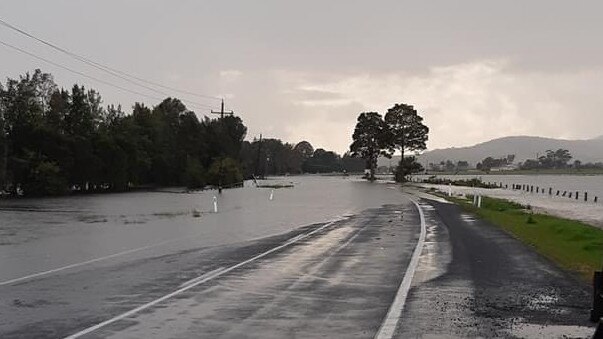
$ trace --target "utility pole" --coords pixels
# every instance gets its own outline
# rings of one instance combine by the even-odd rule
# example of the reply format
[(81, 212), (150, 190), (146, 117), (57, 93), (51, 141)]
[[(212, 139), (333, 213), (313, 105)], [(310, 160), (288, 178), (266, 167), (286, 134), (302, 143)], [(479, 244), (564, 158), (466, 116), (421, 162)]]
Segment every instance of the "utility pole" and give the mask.
[(219, 111), (215, 111), (211, 110), (211, 113), (214, 114), (218, 114), (220, 115), (220, 119), (223, 119), (225, 114), (228, 115), (234, 115), (234, 113), (231, 109), (231, 111), (224, 111), (224, 99), (222, 99), (221, 102), (221, 110)]
[[(219, 166), (218, 191), (220, 195), (222, 192), (223, 166), (222, 165), (224, 154), (222, 154), (219, 161)], [(234, 115), (234, 113), (231, 109), (231, 111), (226, 111), (225, 113), (224, 106), (224, 99), (222, 99), (221, 102), (221, 110), (219, 111), (215, 111), (211, 110), (211, 114), (219, 114), (220, 116), (220, 120), (223, 119), (225, 114), (228, 115)]]
[(255, 174), (257, 174), (260, 178), (264, 178), (263, 177), (259, 172), (260, 163), (261, 157), (262, 136), (262, 134), (260, 134), (258, 145), (257, 160), (256, 159)]

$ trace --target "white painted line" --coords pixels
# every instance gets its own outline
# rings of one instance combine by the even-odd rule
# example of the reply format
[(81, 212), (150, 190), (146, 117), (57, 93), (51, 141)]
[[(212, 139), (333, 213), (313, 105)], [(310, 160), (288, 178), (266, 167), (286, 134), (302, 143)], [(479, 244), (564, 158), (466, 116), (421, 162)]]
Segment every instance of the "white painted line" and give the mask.
[(133, 253), (154, 247), (163, 245), (172, 242), (180, 241), (181, 240), (190, 239), (190, 237), (182, 237), (180, 238), (172, 239), (149, 245), (124, 251), (101, 257), (89, 260), (82, 262), (72, 264), (41, 272), (36, 273), (21, 277), (13, 279), (0, 282), (0, 286), (7, 285), (30, 279), (47, 275), (61, 271), (85, 265), (113, 258), (124, 255)]
[(220, 271), (212, 274), (206, 277), (152, 301), (126, 312), (107, 320), (87, 328), (81, 331), (64, 338), (66, 339), (75, 339), (108, 325), (133, 315), (166, 300), (171, 298), (192, 288), (199, 285), (219, 277), (231, 271), (241, 267), (270, 254), (293, 244), (316, 233), (321, 231), (326, 228), (343, 219), (337, 219), (323, 225), (312, 231), (295, 237), (283, 244), (275, 247), (251, 258)]
[(420, 235), (405, 274), (394, 299), (375, 337), (378, 339), (392, 338), (394, 334), (401, 316), (408, 293), (410, 289), (412, 280), (418, 265), (421, 253), (424, 245), (426, 233), (425, 217), (422, 208), (414, 199), (410, 199), (415, 205), (418, 210), (420, 216), (421, 230)]
[(181, 284), (179, 287), (182, 287), (190, 285), (209, 276), (210, 276), (224, 270), (226, 268), (224, 267), (220, 267), (218, 268), (205, 273), (202, 275), (195, 278), (189, 280)]

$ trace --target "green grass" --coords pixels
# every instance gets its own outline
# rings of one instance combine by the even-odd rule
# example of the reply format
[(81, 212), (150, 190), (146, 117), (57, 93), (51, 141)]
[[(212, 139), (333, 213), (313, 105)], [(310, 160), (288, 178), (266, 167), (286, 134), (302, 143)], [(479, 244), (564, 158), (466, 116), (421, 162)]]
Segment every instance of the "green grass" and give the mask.
[(446, 197), (460, 205), (466, 210), (475, 214), (481, 218), (497, 225), (516, 238), (531, 246), (538, 252), (552, 260), (565, 269), (575, 272), (586, 281), (591, 281), (593, 272), (600, 269), (603, 262), (603, 230), (581, 222), (542, 214), (533, 213), (527, 207), (505, 200), (486, 197), (482, 197), (482, 209), (477, 209), (468, 200)]

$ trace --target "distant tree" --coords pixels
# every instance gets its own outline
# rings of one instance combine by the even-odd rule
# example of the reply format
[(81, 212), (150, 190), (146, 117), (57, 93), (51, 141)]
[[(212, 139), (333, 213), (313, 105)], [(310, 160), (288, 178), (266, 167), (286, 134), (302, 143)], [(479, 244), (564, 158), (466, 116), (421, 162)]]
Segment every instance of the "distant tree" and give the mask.
[(447, 160), (445, 164), (445, 167), (446, 171), (450, 172), (454, 172), (456, 170), (456, 166), (451, 160)]
[(187, 188), (192, 189), (196, 189), (205, 187), (205, 173), (200, 161), (194, 157), (189, 157), (186, 164), (183, 181)]
[(469, 163), (466, 161), (458, 161), (456, 165), (457, 169), (457, 170), (462, 171), (467, 170), (469, 167)]
[(208, 183), (212, 185), (219, 186), (227, 187), (236, 184), (242, 183), (243, 179), (243, 175), (241, 171), (240, 166), (237, 161), (231, 158), (225, 157), (227, 158), (219, 158), (214, 161), (210, 167), (207, 174), (208, 179)]
[(365, 160), (366, 167), (369, 171), (369, 180), (374, 180), (377, 160), (380, 155), (390, 158), (392, 154), (386, 150), (391, 145), (390, 134), (387, 126), (379, 113), (373, 112), (365, 112), (358, 115), (357, 123), (353, 135), (353, 143), (350, 145), (351, 155), (360, 157)]
[(317, 148), (311, 158), (306, 160), (303, 165), (303, 171), (311, 173), (324, 173), (339, 172), (342, 170), (342, 166), (340, 157), (336, 153), (331, 151), (327, 151), (321, 148)]
[(582, 166), (582, 162), (579, 160), (575, 160), (573, 164), (573, 167), (576, 169), (580, 169)]
[(305, 141), (301, 141), (294, 146), (293, 150), (301, 155), (302, 159), (307, 159), (311, 157), (314, 153), (314, 149), (312, 145), (309, 142)]
[(199, 121), (194, 113), (176, 98), (167, 98), (152, 109), (136, 102), (131, 114), (127, 114), (118, 106), (109, 105), (105, 108), (99, 93), (75, 84), (70, 90), (58, 89), (49, 74), (37, 70), (18, 79), (8, 79), (5, 85), (0, 85), (0, 188), (14, 192), (21, 191), (28, 195), (39, 195), (67, 193), (74, 189), (81, 191), (114, 190), (125, 190), (134, 185), (182, 185), (199, 186), (206, 170), (219, 158), (227, 157), (235, 160), (237, 167), (246, 128), (238, 117)]
[(365, 163), (363, 159), (351, 156), (350, 152), (345, 152), (341, 159), (342, 163), (342, 167), (345, 172), (351, 173), (362, 172), (365, 168)]
[(522, 163), (520, 167), (522, 169), (530, 170), (532, 169), (536, 169), (540, 167), (540, 164), (538, 160), (530, 159), (528, 159)]
[(567, 168), (569, 162), (572, 158), (571, 154), (568, 150), (564, 149), (559, 149), (555, 151), (551, 150), (547, 150), (545, 154), (541, 156), (536, 159), (530, 159), (525, 161), (520, 167), (523, 169), (538, 169)]
[(396, 104), (385, 113), (384, 120), (388, 127), (389, 134), (391, 135), (390, 140), (389, 149), (392, 154), (394, 150), (399, 150), (401, 154), (400, 166), (404, 166), (403, 162), (405, 158), (405, 151), (421, 151), (426, 149), (426, 142), (428, 139), (429, 128), (423, 124), (423, 119), (411, 105), (403, 104)]
[[(559, 149), (554, 152), (553, 158), (554, 156), (554, 163), (556, 168), (562, 168), (567, 167), (568, 162), (573, 158), (570, 152), (566, 149)], [(548, 151), (547, 154), (548, 156)]]
[(491, 156), (484, 159), (477, 165), (477, 169), (485, 171), (489, 171), (493, 168), (497, 168), (502, 167), (509, 165), (514, 161), (515, 155), (511, 154), (501, 158), (495, 158), (491, 157)]

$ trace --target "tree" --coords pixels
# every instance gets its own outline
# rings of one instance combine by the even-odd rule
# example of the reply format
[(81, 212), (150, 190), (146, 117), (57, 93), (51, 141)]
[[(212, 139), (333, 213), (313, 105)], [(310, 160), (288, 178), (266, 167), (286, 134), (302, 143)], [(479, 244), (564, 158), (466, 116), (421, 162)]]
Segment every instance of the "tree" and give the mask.
[(469, 163), (466, 161), (458, 161), (456, 165), (458, 171), (464, 171), (468, 169), (469, 167)]
[(226, 157), (224, 158), (219, 158), (214, 161), (210, 167), (207, 174), (208, 178), (208, 183), (217, 186), (227, 187), (233, 185), (238, 184), (243, 182), (243, 176), (240, 167), (239, 163), (235, 160), (231, 158)]
[(405, 151), (421, 151), (426, 149), (426, 142), (428, 139), (429, 128), (422, 123), (423, 119), (411, 105), (401, 104), (396, 104), (386, 112), (384, 119), (391, 134), (391, 142), (390, 147), (400, 151), (403, 159)]
[(385, 113), (385, 122), (391, 135), (389, 147), (391, 153), (395, 150), (399, 150), (401, 154), (400, 165), (403, 165), (405, 151), (421, 151), (426, 149), (426, 142), (428, 139), (429, 128), (423, 124), (423, 119), (411, 105), (403, 104), (396, 104)]
[(575, 160), (573, 164), (573, 168), (578, 169), (580, 169), (582, 165), (582, 162), (579, 160)]
[(342, 165), (343, 170), (348, 173), (352, 173), (361, 172), (365, 169), (365, 164), (363, 159), (351, 156), (350, 152), (345, 152), (341, 159)]
[(357, 123), (353, 135), (353, 142), (350, 146), (352, 156), (359, 156), (365, 160), (366, 167), (369, 171), (368, 180), (375, 180), (375, 171), (378, 157), (382, 155), (391, 159), (391, 153), (388, 152), (387, 149), (391, 143), (389, 139), (390, 135), (386, 124), (379, 113), (375, 112), (365, 112), (358, 115)]
[(191, 156), (187, 161), (185, 170), (184, 175), (183, 183), (185, 184), (187, 188), (192, 189), (196, 189), (205, 187), (205, 174), (202, 166), (199, 160)]
[(303, 171), (313, 173), (323, 173), (340, 172), (342, 169), (341, 161), (340, 157), (336, 153), (331, 151), (327, 151), (321, 148), (317, 148), (311, 158), (307, 159), (303, 164)]
[(301, 141), (295, 145), (293, 149), (294, 151), (299, 153), (304, 160), (305, 160), (311, 157), (314, 153), (314, 149), (312, 145), (309, 142), (305, 141)]
[(410, 156), (403, 159), (396, 168), (395, 174), (395, 178), (396, 182), (405, 182), (407, 177), (412, 174), (420, 172), (424, 170), (423, 166), (417, 162), (415, 156)]

